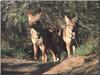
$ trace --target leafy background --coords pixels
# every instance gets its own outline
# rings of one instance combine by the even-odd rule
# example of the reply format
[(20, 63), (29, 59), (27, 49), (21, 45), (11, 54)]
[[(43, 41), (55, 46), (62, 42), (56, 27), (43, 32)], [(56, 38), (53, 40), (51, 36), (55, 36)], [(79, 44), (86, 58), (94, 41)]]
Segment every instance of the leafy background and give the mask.
[(98, 1), (1, 1), (1, 49), (2, 55), (17, 56), (18, 58), (22, 58), (27, 56), (27, 52), (29, 53), (32, 49), (32, 43), (30, 37), (30, 35), (28, 27), (27, 13), (28, 9), (32, 9), (34, 15), (36, 13), (35, 11), (39, 8), (41, 7), (44, 13), (41, 20), (40, 20), (44, 27), (49, 28), (47, 27), (51, 27), (53, 29), (59, 27), (64, 27), (65, 25), (64, 16), (66, 15), (70, 18), (72, 18), (78, 15), (78, 20), (77, 24), (78, 30), (78, 41), (81, 47), (76, 50), (81, 52), (76, 52), (80, 55), (84, 55), (84, 49), (86, 53), (85, 54), (90, 50), (96, 50), (97, 42), (98, 42), (98, 38), (100, 30), (99, 31), (100, 19), (100, 2)]

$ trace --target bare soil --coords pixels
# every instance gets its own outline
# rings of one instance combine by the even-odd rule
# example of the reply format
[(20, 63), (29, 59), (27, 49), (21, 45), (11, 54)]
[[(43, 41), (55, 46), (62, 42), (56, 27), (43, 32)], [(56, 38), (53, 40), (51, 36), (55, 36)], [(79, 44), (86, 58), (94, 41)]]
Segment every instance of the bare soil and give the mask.
[(84, 56), (71, 57), (64, 60), (58, 63), (51, 63), (53, 62), (46, 63), (44, 64), (40, 62), (36, 62), (31, 60), (25, 59), (19, 59), (8, 57), (2, 57), (1, 60), (1, 74), (4, 75), (24, 75), (22, 74), (29, 75), (36, 75), (47, 74), (51, 74), (55, 75), (53, 74), (62, 75), (100, 75), (99, 72), (100, 74), (100, 67), (98, 63), (100, 62), (98, 60), (95, 53), (94, 55)]

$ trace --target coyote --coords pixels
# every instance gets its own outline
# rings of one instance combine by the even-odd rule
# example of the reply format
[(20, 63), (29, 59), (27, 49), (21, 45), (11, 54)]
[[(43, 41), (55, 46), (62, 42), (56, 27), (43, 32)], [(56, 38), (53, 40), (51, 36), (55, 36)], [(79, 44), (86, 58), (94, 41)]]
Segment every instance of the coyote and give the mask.
[(65, 18), (66, 26), (63, 30), (63, 39), (66, 44), (66, 48), (68, 53), (68, 57), (71, 57), (71, 51), (72, 49), (74, 54), (75, 52), (75, 46), (73, 44), (73, 40), (75, 40), (75, 33), (74, 28), (76, 27), (77, 15), (75, 18), (71, 19), (69, 19), (65, 14)]
[(31, 39), (33, 44), (34, 55), (34, 59), (37, 60), (37, 56), (38, 46), (42, 52), (42, 62), (46, 63), (47, 61), (47, 50), (49, 50), (52, 54), (54, 62), (58, 61), (57, 60), (57, 53), (56, 55), (57, 51), (54, 49), (56, 48), (52, 46), (54, 46), (52, 42), (53, 42), (52, 38), (52, 34), (48, 29), (44, 29), (41, 24), (40, 21), (39, 21), (43, 13), (44, 12), (40, 11), (35, 15), (32, 15), (32, 12), (28, 11), (28, 15), (29, 25), (31, 35)]

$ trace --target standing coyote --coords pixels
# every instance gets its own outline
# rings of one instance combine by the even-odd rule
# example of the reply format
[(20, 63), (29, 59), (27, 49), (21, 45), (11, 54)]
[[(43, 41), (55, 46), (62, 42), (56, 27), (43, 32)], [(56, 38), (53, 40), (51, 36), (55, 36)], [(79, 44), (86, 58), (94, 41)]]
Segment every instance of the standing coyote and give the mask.
[(66, 44), (66, 48), (68, 53), (68, 57), (71, 57), (71, 51), (72, 49), (74, 54), (75, 52), (75, 46), (73, 44), (73, 40), (75, 40), (75, 33), (74, 28), (76, 27), (76, 23), (77, 17), (76, 17), (72, 19), (69, 19), (65, 14), (65, 18), (66, 26), (63, 31), (63, 39)]
[(42, 62), (46, 63), (47, 61), (47, 50), (49, 50), (52, 54), (54, 62), (58, 61), (57, 60), (57, 53), (56, 55), (57, 51), (56, 52), (55, 48), (53, 44), (53, 41), (52, 34), (48, 29), (44, 29), (39, 21), (40, 17), (41, 18), (42, 13), (41, 9), (36, 15), (32, 15), (32, 14), (29, 10), (28, 13), (29, 26), (30, 28), (31, 38), (33, 45), (34, 55), (34, 59), (37, 60), (37, 56), (38, 46), (42, 52)]

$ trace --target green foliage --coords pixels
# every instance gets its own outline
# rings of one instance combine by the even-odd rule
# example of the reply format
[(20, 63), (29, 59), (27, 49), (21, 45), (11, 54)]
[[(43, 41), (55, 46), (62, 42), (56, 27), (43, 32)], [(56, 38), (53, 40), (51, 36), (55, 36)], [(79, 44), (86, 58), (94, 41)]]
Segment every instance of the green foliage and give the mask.
[(7, 56), (14, 57), (18, 59), (26, 58), (26, 52), (22, 49), (16, 49), (18, 50), (14, 49), (1, 49), (1, 57)]
[(92, 52), (96, 52), (97, 46), (97, 39), (92, 39), (94, 38), (90, 39), (83, 44), (78, 48), (76, 48), (76, 55), (75, 53), (76, 57), (78, 55), (83, 55), (81, 56), (86, 55)]
[[(28, 26), (27, 13), (28, 9), (32, 9), (33, 13), (34, 14), (37, 8), (38, 9), (40, 6), (43, 10), (44, 14), (40, 20), (44, 27), (49, 28), (47, 27), (51, 27), (53, 29), (59, 27), (65, 27), (64, 15), (66, 15), (70, 18), (72, 18), (78, 15), (78, 24), (77, 22), (78, 30), (78, 39), (81, 45), (80, 48), (77, 48), (77, 54), (83, 55), (87, 53), (88, 53), (89, 50), (95, 50), (95, 46), (86, 41), (88, 40), (87, 39), (91, 38), (87, 36), (92, 36), (94, 38), (98, 37), (98, 28), (100, 16), (99, 15), (100, 6), (100, 2), (96, 1), (82, 1), (84, 2), (78, 1), (1, 1), (1, 47), (5, 50), (2, 50), (2, 54), (5, 54), (9, 55), (11, 51), (12, 54), (12, 49), (10, 52), (10, 48), (14, 49), (15, 53), (14, 55), (19, 56), (18, 58), (22, 57), (20, 56), (24, 57), (24, 51), (19, 48), (23, 48), (24, 44), (29, 43), (31, 43), (30, 39), (30, 35), (27, 35), (27, 33), (29, 34)], [(30, 46), (26, 45), (29, 46), (26, 48), (30, 48)], [(30, 41), (25, 41), (28, 40)], [(84, 44), (81, 44), (82, 43)]]
[(12, 52), (13, 54), (14, 52), (14, 50), (13, 49), (7, 50), (9, 49), (1, 49), (1, 57), (8, 56), (13, 56)]
[(21, 59), (26, 57), (26, 54), (24, 50), (22, 49), (18, 49), (20, 50), (17, 50), (13, 53), (16, 58)]

